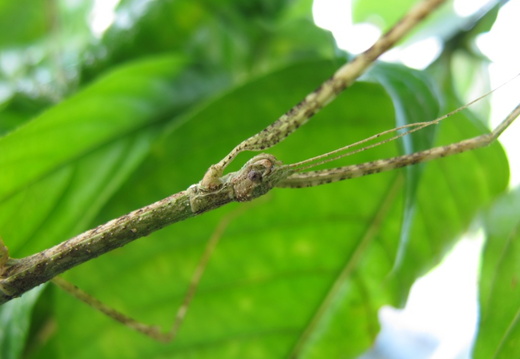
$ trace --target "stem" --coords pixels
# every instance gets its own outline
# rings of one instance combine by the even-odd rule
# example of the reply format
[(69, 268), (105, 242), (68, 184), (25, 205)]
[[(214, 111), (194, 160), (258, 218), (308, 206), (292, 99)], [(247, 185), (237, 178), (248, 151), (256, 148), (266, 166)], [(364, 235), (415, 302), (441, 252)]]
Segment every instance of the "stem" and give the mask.
[(191, 217), (195, 215), (191, 210), (188, 192), (183, 191), (115, 219), (43, 251), (16, 261), (13, 265), (7, 267), (2, 275), (6, 278), (0, 282), (0, 303), (4, 303), (11, 299), (20, 295), (38, 285), (48, 281), (57, 275), (80, 264), (128, 243), (136, 239), (147, 235), (168, 225)]

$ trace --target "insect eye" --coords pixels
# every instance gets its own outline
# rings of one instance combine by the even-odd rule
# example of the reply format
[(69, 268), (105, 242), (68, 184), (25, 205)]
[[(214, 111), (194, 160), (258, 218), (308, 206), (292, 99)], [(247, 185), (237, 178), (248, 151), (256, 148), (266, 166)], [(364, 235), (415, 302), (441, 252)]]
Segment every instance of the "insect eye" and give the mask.
[(248, 179), (252, 181), (253, 182), (260, 182), (262, 179), (262, 173), (259, 171), (255, 170), (251, 170), (248, 174)]

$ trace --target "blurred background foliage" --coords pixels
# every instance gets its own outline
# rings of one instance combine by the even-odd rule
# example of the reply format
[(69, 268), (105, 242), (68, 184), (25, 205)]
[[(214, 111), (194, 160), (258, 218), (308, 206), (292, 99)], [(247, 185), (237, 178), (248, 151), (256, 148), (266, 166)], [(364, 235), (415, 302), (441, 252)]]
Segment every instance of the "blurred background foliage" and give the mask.
[[(486, 247), (483, 265), (483, 318), (476, 353), (498, 353), (508, 358), (518, 346), (514, 319), (520, 296), (509, 287), (517, 276), (498, 275), (492, 270), (498, 267), (511, 274), (519, 252), (513, 242), (518, 235), (518, 209), (499, 211), (518, 202), (507, 198), (508, 166), (503, 152), (497, 144), (486, 149), (416, 167), (316, 188), (275, 191), (257, 203), (232, 205), (173, 226), (69, 271), (65, 277), (110, 305), (141, 320), (168, 328), (185, 294), (205, 244), (217, 224), (232, 218), (208, 267), (176, 341), (167, 345), (156, 343), (108, 319), (49, 284), (0, 307), (0, 350), (2, 358), (143, 358), (197, 358), (358, 357), (373, 344), (379, 329), (377, 310), (383, 305), (404, 306), (411, 283), (438, 263), (480, 212), (489, 207), (493, 217), (498, 210), (506, 223), (486, 222), (495, 245)], [(313, 24), (311, 0), (146, 1), (122, 0), (117, 6), (113, 23), (102, 34), (92, 31), (93, 1), (49, 0), (36, 3), (25, 1), (0, 3), (0, 233), (14, 258), (29, 255), (56, 244), (87, 229), (188, 187), (200, 180), (206, 168), (226, 154), (238, 142), (264, 128), (320, 84), (351, 56), (337, 49), (332, 35)], [(486, 60), (471, 44), (477, 35), (488, 30), (496, 17), (500, 3), (472, 19), (459, 18), (448, 4), (405, 41), (412, 42), (432, 32), (442, 37), (443, 52), (427, 70), (420, 72), (400, 65), (380, 64), (291, 138), (270, 151), (287, 164), (316, 155), (400, 124), (431, 119), (460, 105), (477, 77), (485, 82), (484, 67)], [(452, 118), (438, 129), (354, 157), (349, 163), (388, 157), (466, 138), (486, 130), (480, 119), (468, 112)], [(357, 1), (354, 5), (354, 21), (374, 19), (387, 30), (414, 1), (404, 0), (389, 4), (373, 1)], [(234, 170), (252, 155), (243, 153), (234, 163)], [(493, 207), (496, 197), (505, 196)]]

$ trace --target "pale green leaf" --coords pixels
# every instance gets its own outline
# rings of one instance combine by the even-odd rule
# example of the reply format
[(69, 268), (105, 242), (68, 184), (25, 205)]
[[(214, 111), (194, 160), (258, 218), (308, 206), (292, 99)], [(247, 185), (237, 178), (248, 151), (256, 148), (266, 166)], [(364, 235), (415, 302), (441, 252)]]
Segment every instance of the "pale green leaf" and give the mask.
[(497, 201), (486, 215), (485, 224), (487, 239), (484, 250), (482, 266), (480, 294), (480, 312), (479, 331), (474, 353), (474, 358), (512, 358), (518, 355), (520, 348), (520, 291), (519, 286), (520, 276), (520, 188), (505, 195)]

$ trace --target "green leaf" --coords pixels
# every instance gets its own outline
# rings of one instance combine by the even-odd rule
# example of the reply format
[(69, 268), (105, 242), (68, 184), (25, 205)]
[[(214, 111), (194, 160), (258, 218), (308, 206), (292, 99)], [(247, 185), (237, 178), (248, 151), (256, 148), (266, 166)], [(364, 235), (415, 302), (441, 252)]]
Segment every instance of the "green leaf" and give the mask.
[(518, 355), (520, 344), (520, 325), (519, 321), (520, 299), (520, 292), (518, 288), (520, 268), (520, 220), (518, 214), (520, 210), (520, 187), (505, 195), (496, 202), (485, 217), (485, 227), (487, 235), (482, 264), (480, 295), (480, 316), (478, 337), (474, 350), (474, 358), (512, 358)]
[[(294, 352), (305, 358), (342, 357), (355, 358), (370, 346), (378, 332), (377, 310), (384, 304), (402, 305), (414, 280), (439, 261), (480, 207), (504, 189), (507, 182), (507, 165), (500, 147), (492, 147), (433, 162), (425, 166), (416, 196), (414, 221), (409, 230), (409, 243), (400, 266), (394, 267), (401, 236), (404, 204), (402, 194), (406, 192), (405, 171), (395, 171), (314, 188), (276, 190), (264, 199), (250, 204), (235, 204), (169, 227), (72, 270), (66, 275), (70, 280), (108, 304), (145, 322), (169, 328), (188, 287), (207, 240), (217, 225), (233, 216), (208, 266), (177, 338), (171, 345), (158, 344), (116, 323), (63, 293), (56, 292), (57, 333), (30, 357), (43, 357), (51, 351), (63, 357), (87, 358), (103, 356), (107, 358), (164, 357), (230, 358), (285, 357)], [(330, 62), (313, 61), (294, 65), (252, 80), (201, 106), (165, 131), (133, 175), (104, 208), (93, 224), (100, 223), (183, 189), (199, 180), (208, 166), (223, 157), (236, 143), (262, 129), (331, 75), (336, 66)], [(380, 84), (358, 82), (296, 133), (270, 151), (286, 163), (295, 162), (361, 139), (394, 126), (394, 110), (389, 96)], [(467, 118), (460, 117), (444, 124), (439, 133), (440, 143), (450, 143), (478, 133), (482, 130)], [(345, 164), (398, 155), (401, 145), (392, 143), (347, 159)], [(415, 91), (427, 91), (417, 98), (434, 98), (426, 86), (418, 86)], [(236, 159), (235, 169), (252, 156), (243, 153)], [(389, 82), (396, 70), (389, 67), (386, 74)]]
[(33, 118), (40, 113), (46, 108), (52, 105), (48, 100), (30, 97), (25, 94), (17, 93), (1, 104), (0, 105), (0, 136), (2, 136), (13, 130)]
[(30, 0), (22, 0), (18, 1), (2, 1), (0, 4), (0, 47), (14, 46), (18, 46), (41, 39), (47, 33), (47, 8), (45, 2), (34, 2)]
[[(508, 173), (504, 155), (498, 144), (487, 148), (420, 166), (309, 189), (279, 189), (251, 204), (234, 204), (170, 227), (70, 271), (65, 276), (106, 303), (146, 322), (169, 328), (189, 286), (203, 249), (215, 228), (228, 222), (175, 342), (164, 346), (133, 332), (51, 286), (43, 293), (30, 327), (0, 344), (1, 356), (33, 358), (167, 358), (174, 357), (275, 358), (297, 353), (301, 358), (357, 357), (371, 345), (378, 332), (377, 310), (383, 305), (402, 306), (412, 283), (440, 260), (476, 213), (505, 189)], [(312, 26), (309, 0), (201, 1), (121, 1), (116, 23), (83, 59), (80, 55), (88, 30), (84, 16), (91, 3), (64, 7), (58, 16), (61, 27), (45, 34), (40, 26), (48, 13), (23, 17), (20, 5), (0, 5), (0, 18), (9, 13), (8, 26), (17, 18), (34, 21), (19, 32), (5, 32), (0, 43), (32, 44), (30, 48), (21, 48), (19, 60), (53, 35), (52, 49), (28, 64), (18, 79), (40, 86), (30, 95), (41, 102), (41, 69), (52, 77), (46, 85), (70, 92), (70, 75), (81, 69), (80, 87), (77, 94), (27, 122), (41, 109), (29, 110), (13, 101), (2, 107), (0, 131), (11, 132), (0, 140), (0, 233), (15, 256), (26, 255), (57, 244), (75, 234), (188, 187), (199, 180), (209, 165), (217, 161), (239, 142), (265, 127), (324, 81), (345, 61), (339, 57), (329, 62), (311, 60), (331, 57), (334, 48), (330, 35)], [(432, 119), (441, 101), (445, 113), (460, 104), (447, 85), (439, 101), (426, 76), (399, 66), (375, 67), (375, 83), (358, 83), (271, 152), (287, 164), (337, 148), (394, 126), (394, 116), (399, 124)], [(347, 158), (340, 165), (387, 157), (437, 144), (446, 144), (482, 133), (485, 129), (469, 114), (449, 118), (440, 129)], [(484, 323), (478, 345), (512, 357), (516, 335), (514, 305), (506, 301), (507, 317), (498, 323), (493, 316)], [(32, 313), (31, 293), (0, 308), (0, 334), (11, 333)], [(425, 24), (417, 36), (452, 36), (465, 23), (447, 6)], [(373, 18), (368, 9), (374, 5), (386, 29), (407, 7), (407, 0), (398, 3), (357, 2), (356, 21)], [(238, 169), (251, 155), (242, 153), (229, 170)], [(186, 68), (182, 59), (170, 53), (181, 53), (197, 62)], [(501, 304), (491, 288), (489, 312)], [(501, 328), (499, 341), (491, 330), (495, 323)], [(57, 64), (54, 44), (62, 43)], [(506, 257), (504, 267), (513, 266)]]
[(0, 357), (4, 359), (15, 359), (20, 358), (23, 352), (25, 342), (31, 321), (32, 309), (34, 305), (45, 286), (45, 284), (28, 292), (18, 299), (5, 304), (0, 307)]
[[(149, 150), (152, 139), (156, 137), (159, 123), (175, 109), (185, 106), (185, 96), (174, 93), (172, 80), (184, 66), (183, 58), (176, 56), (162, 56), (137, 62), (117, 69), (58, 105), (50, 109), (15, 131), (0, 139), (0, 160), (2, 171), (0, 178), (0, 224), (1, 234), (13, 256), (18, 257), (35, 253), (88, 228), (88, 224), (105, 202), (142, 160)], [(29, 315), (31, 306), (36, 301), (24, 299), (31, 294), (27, 294), (13, 301), (15, 306), (3, 306), (5, 313), (10, 313), (17, 305)], [(10, 339), (19, 349), (9, 351), (13, 355), (23, 349), (25, 333)], [(7, 327), (17, 327), (18, 317), (6, 314), (5, 321)]]
[[(177, 56), (160, 56), (125, 66), (112, 72), (65, 101), (50, 109), (20, 128), (0, 139), (0, 165), (2, 172), (0, 179), (0, 226), (4, 240), (14, 256), (27, 255), (47, 247), (66, 237), (83, 230), (97, 210), (148, 151), (149, 145), (157, 130), (155, 126), (178, 106), (185, 106), (184, 97), (173, 92), (172, 80), (183, 66), (184, 60)], [(23, 220), (23, 226), (16, 225), (14, 219)], [(91, 199), (94, 194), (98, 195), (95, 200)]]
[[(415, 122), (422, 118), (433, 119), (439, 115), (441, 97), (435, 96), (438, 92), (434, 83), (424, 74), (418, 71), (412, 71), (401, 66), (388, 64), (381, 64), (370, 73), (377, 78), (392, 98), (395, 107), (396, 117), (396, 126), (401, 126)], [(423, 165), (406, 167), (406, 180), (407, 180), (401, 237), (395, 265), (396, 267), (400, 266), (408, 245), (411, 227), (415, 214), (415, 205), (417, 198), (417, 190), (421, 177)], [(401, 139), (402, 148), (401, 152), (408, 154), (430, 148), (435, 144), (435, 127), (429, 127), (421, 131), (412, 137), (408, 136)]]

